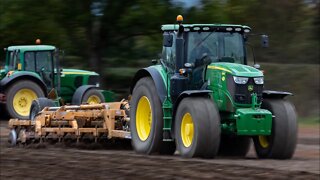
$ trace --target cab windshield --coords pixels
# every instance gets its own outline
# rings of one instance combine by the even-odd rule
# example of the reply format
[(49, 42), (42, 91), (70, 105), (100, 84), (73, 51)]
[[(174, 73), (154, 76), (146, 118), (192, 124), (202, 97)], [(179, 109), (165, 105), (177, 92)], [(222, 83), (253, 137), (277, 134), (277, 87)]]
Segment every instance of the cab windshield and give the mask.
[(239, 33), (233, 32), (189, 32), (187, 36), (188, 40), (187, 62), (194, 63), (197, 59), (200, 60), (206, 55), (209, 57), (212, 62), (227, 62), (243, 64), (245, 63), (243, 40), (243, 36)]

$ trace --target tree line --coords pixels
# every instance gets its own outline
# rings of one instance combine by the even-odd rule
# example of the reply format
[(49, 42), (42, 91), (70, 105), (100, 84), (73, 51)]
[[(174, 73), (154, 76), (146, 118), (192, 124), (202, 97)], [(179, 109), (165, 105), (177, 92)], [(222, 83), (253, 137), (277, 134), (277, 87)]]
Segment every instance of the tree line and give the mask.
[[(34, 0), (0, 0), (0, 47), (4, 48), (10, 45), (27, 44), (34, 44), (35, 38), (40, 38), (44, 44), (51, 44), (65, 50), (68, 58), (76, 57), (74, 61), (71, 61), (101, 73), (105, 70), (106, 65), (131, 66), (141, 66), (149, 63), (150, 59), (157, 58), (157, 54), (161, 51), (162, 35), (160, 28), (162, 24), (175, 23), (175, 17), (179, 14), (183, 14), (186, 23), (218, 23), (241, 24), (250, 26), (254, 33), (264, 33), (270, 36), (270, 48), (266, 49), (260, 48), (258, 40), (252, 39), (252, 43), (256, 46), (255, 51), (257, 58), (262, 62), (319, 64), (319, 28), (320, 20), (319, 1), (293, 0), (270, 1), (266, 0), (202, 0), (195, 6), (187, 8), (182, 4), (169, 0), (84, 0), (80, 1), (70, 0), (48, 0), (44, 1)], [(0, 56), (2, 62), (4, 59), (4, 54), (1, 50)]]

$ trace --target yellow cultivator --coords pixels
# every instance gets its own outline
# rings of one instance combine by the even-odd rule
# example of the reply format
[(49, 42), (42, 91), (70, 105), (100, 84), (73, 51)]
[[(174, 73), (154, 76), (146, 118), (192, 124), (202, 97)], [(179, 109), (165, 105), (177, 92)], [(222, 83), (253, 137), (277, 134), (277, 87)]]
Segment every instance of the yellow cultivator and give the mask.
[(42, 142), (48, 139), (54, 139), (60, 142), (66, 139), (74, 140), (77, 142), (81, 141), (83, 137), (88, 137), (96, 142), (100, 139), (123, 138), (129, 139), (131, 138), (129, 126), (129, 118), (127, 114), (129, 106), (127, 101), (122, 101), (120, 102), (106, 103), (90, 105), (75, 105), (56, 107), (46, 107), (41, 111), (35, 115), (33, 119), (29, 120), (25, 120), (11, 119), (9, 122), (9, 128), (11, 129), (9, 137), (9, 142), (13, 145), (20, 143), (25, 144), (31, 142)]

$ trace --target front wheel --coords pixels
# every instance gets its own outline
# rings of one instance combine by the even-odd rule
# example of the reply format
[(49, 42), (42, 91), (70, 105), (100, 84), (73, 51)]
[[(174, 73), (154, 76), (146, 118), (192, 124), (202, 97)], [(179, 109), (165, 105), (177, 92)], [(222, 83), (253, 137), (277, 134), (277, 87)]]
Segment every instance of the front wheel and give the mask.
[(24, 81), (20, 81), (16, 82), (8, 88), (6, 92), (7, 100), (6, 106), (7, 110), (11, 117), (21, 119), (28, 119), (31, 105), (33, 100), (34, 100), (40, 97), (44, 97), (44, 93), (38, 84), (29, 80), (22, 80)]
[(162, 145), (163, 121), (162, 105), (159, 97), (158, 97), (155, 85), (153, 81), (150, 77), (144, 77), (139, 80), (136, 84), (133, 90), (132, 97), (130, 104), (130, 127), (132, 139), (132, 144), (133, 148), (137, 153), (146, 154), (151, 154), (159, 151)]
[(187, 97), (181, 101), (178, 107), (177, 112), (175, 118), (175, 129), (176, 145), (179, 152), (181, 156), (189, 158), (196, 157), (213, 158), (217, 153), (219, 148), (220, 138), (220, 117), (217, 108), (211, 99), (202, 97)]
[(267, 158), (284, 159), (288, 159), (292, 157), (294, 153), (296, 145), (297, 139), (297, 118), (295, 109), (293, 105), (289, 102), (285, 100), (281, 99), (265, 99), (262, 105), (262, 108), (271, 111), (274, 116), (272, 124), (272, 132), (270, 136), (259, 136), (253, 137), (256, 152), (259, 158)]

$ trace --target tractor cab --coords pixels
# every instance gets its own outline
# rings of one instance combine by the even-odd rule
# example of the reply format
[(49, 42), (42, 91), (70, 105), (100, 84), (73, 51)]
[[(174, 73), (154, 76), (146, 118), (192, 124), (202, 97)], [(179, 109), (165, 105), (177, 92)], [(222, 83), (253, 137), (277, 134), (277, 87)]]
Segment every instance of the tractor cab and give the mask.
[(217, 63), (223, 63), (221, 64), (232, 63), (240, 65), (247, 65), (245, 50), (245, 34), (251, 31), (250, 27), (241, 25), (217, 24), (184, 24), (180, 23), (176, 25), (172, 24), (162, 26), (163, 34), (163, 41), (162, 62), (172, 74), (177, 73), (171, 79), (171, 84), (181, 84), (172, 90), (172, 100), (175, 101), (179, 94), (185, 90), (192, 90), (207, 89), (209, 78), (206, 77), (208, 66)]
[(54, 77), (53, 75), (57, 68), (56, 64), (55, 55), (55, 47), (47, 45), (27, 45), (25, 46), (12, 46), (8, 47), (6, 54), (6, 59), (5, 72), (7, 73), (16, 71), (20, 71), (33, 72), (40, 76), (49, 90), (55, 87), (54, 82)]

